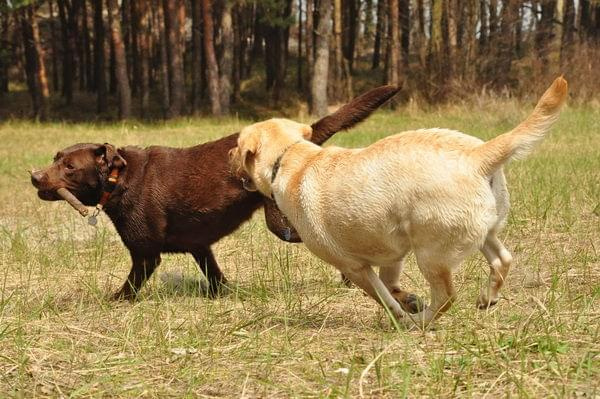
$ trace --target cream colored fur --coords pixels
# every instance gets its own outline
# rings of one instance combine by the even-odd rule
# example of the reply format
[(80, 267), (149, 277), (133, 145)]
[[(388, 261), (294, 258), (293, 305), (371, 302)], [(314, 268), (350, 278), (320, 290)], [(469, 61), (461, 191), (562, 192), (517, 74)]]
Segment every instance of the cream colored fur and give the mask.
[[(385, 138), (363, 149), (323, 148), (304, 140), (310, 136), (310, 127), (288, 120), (274, 119), (249, 126), (241, 131), (237, 147), (231, 154), (232, 165), (240, 175), (246, 175), (263, 194), (274, 197), (279, 207), (296, 228), (307, 247), (320, 258), (332, 264), (376, 300), (383, 304), (400, 320), (410, 325), (426, 326), (450, 306), (455, 297), (452, 275), (466, 257), (479, 248), (490, 264), (489, 284), (483, 289), (478, 300), (479, 307), (486, 307), (498, 301), (498, 292), (506, 277), (513, 257), (495, 235), (505, 224), (509, 208), (509, 197), (501, 165), (511, 159), (527, 155), (553, 124), (567, 95), (567, 82), (560, 76), (543, 95), (531, 116), (510, 132), (499, 136), (485, 143), (479, 139), (456, 131), (437, 129), (410, 131)], [(414, 251), (420, 270), (431, 287), (431, 303), (425, 310), (413, 315), (405, 313), (389, 292), (397, 286), (403, 260), (409, 251)], [(281, 167), (272, 183), (273, 167), (279, 157)], [(375, 274), (372, 266), (379, 266), (379, 275)]]

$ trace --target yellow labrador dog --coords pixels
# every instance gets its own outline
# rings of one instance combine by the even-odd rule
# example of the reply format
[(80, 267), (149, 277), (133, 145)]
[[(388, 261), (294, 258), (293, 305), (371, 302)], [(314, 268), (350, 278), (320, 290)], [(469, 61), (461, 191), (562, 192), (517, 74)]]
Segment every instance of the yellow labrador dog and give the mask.
[[(229, 153), (232, 167), (239, 177), (246, 178), (245, 187), (272, 197), (297, 230), (306, 246), (316, 255), (333, 265), (406, 324), (424, 327), (449, 308), (455, 297), (452, 275), (466, 257), (479, 248), (490, 264), (489, 284), (482, 290), (477, 302), (480, 307), (487, 307), (498, 302), (498, 292), (507, 276), (513, 257), (496, 236), (506, 221), (509, 209), (509, 196), (502, 168), (507, 161), (527, 156), (555, 122), (567, 95), (567, 81), (560, 76), (543, 95), (531, 115), (514, 129), (487, 142), (456, 131), (440, 129), (410, 131), (387, 137), (363, 149), (322, 148), (306, 140), (312, 135), (310, 126), (283, 119), (273, 119), (246, 127), (242, 130), (236, 147)], [(431, 304), (416, 314), (406, 313), (391, 293), (397, 287), (404, 257), (413, 250), (420, 270), (430, 285)], [(371, 267), (379, 266), (379, 276)]]

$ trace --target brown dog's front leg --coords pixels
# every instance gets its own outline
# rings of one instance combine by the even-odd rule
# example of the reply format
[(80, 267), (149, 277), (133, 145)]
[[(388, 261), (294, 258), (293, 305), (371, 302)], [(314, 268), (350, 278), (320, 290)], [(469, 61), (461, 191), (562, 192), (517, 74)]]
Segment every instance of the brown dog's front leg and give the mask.
[(205, 275), (208, 281), (208, 295), (211, 297), (216, 297), (220, 292), (223, 285), (227, 283), (227, 280), (218, 265), (210, 248), (211, 247), (203, 247), (196, 251), (192, 252), (192, 254), (200, 269)]
[(153, 255), (151, 256), (131, 253), (132, 261), (132, 267), (128, 277), (122, 287), (113, 297), (114, 300), (134, 300), (145, 281), (149, 278), (160, 263), (161, 260), (160, 255)]

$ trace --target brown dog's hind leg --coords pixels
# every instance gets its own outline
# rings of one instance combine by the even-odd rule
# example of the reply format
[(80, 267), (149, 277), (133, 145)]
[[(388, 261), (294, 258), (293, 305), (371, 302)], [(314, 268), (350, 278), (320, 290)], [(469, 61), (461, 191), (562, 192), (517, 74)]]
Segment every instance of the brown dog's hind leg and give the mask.
[(191, 253), (192, 254), (200, 269), (206, 277), (208, 281), (208, 295), (211, 297), (217, 297), (222, 290), (223, 286), (228, 282), (218, 265), (210, 248), (211, 247), (203, 247)]
[(134, 300), (145, 281), (150, 277), (161, 261), (160, 255), (144, 255), (136, 253), (131, 253), (133, 263), (128, 277), (122, 287), (113, 297), (114, 300)]

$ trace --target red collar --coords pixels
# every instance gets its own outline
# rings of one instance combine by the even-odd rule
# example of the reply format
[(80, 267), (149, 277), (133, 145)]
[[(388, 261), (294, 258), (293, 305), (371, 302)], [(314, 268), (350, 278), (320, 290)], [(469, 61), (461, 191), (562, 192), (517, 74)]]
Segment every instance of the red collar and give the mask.
[(88, 219), (88, 223), (94, 227), (97, 223), (97, 215), (101, 212), (108, 201), (112, 193), (116, 187), (119, 175), (119, 168), (115, 168), (111, 170), (106, 183), (100, 200), (96, 206), (96, 209)]
[(119, 175), (119, 169), (114, 167), (110, 172), (100, 200), (96, 207), (97, 209), (102, 210), (105, 205), (108, 201), (112, 193), (116, 187)]

